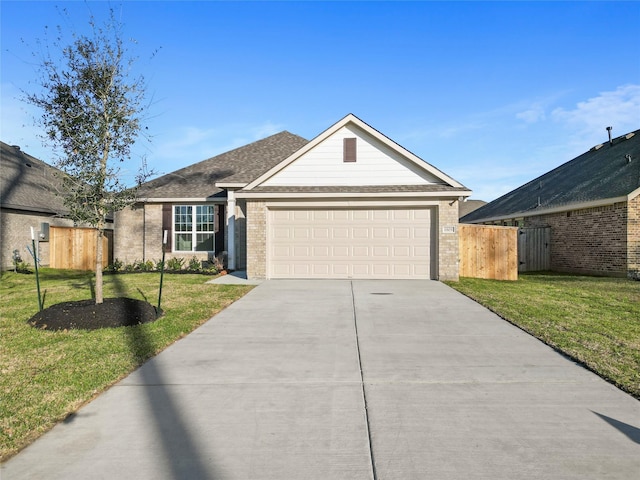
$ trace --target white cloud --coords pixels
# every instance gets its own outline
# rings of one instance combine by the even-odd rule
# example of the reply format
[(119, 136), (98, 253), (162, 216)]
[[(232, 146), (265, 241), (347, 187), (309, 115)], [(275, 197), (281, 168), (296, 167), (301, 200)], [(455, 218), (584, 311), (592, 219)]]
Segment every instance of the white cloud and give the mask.
[(630, 85), (619, 86), (616, 90), (603, 92), (594, 97), (578, 103), (573, 109), (557, 108), (551, 112), (551, 116), (555, 121), (563, 124), (572, 131), (573, 141), (587, 146), (591, 144), (601, 143), (607, 139), (605, 128), (612, 125), (614, 136), (622, 135), (640, 127), (640, 85), (628, 84)]
[(520, 112), (516, 114), (516, 118), (522, 120), (526, 123), (535, 123), (542, 120), (546, 119), (545, 110), (541, 104), (533, 104), (530, 108), (524, 111)]

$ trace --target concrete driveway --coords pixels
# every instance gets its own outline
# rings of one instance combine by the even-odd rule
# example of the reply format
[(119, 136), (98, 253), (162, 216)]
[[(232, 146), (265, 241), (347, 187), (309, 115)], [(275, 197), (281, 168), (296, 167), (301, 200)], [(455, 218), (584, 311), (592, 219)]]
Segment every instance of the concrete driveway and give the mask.
[(93, 401), (1, 467), (1, 480), (28, 479), (380, 479), (636, 479), (640, 468), (640, 403), (443, 284), (431, 281), (267, 281)]

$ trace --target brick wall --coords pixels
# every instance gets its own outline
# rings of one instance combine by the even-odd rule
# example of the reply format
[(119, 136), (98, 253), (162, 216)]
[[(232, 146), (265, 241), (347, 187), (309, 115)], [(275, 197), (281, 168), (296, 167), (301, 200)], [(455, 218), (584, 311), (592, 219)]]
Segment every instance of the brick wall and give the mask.
[[(30, 227), (33, 227), (37, 235), (40, 229), (40, 224), (46, 222), (52, 226), (69, 227), (73, 227), (73, 222), (67, 219), (43, 215), (31, 214), (23, 212), (2, 210), (0, 214), (0, 247), (1, 251), (0, 266), (0, 270), (9, 270), (13, 269), (13, 251), (17, 249), (23, 261), (33, 266), (34, 264), (33, 258), (26, 247), (32, 248)], [(38, 256), (40, 260), (40, 265), (45, 266), (49, 266), (49, 242), (37, 242)]]
[(267, 225), (267, 209), (264, 202), (254, 201), (246, 201), (246, 254), (247, 274), (248, 278), (266, 278), (266, 258), (267, 254), (266, 249)]
[(551, 269), (555, 271), (584, 274), (627, 276), (627, 205), (625, 201), (611, 205), (551, 214), (524, 218), (525, 226), (530, 227), (551, 226)]
[[(439, 202), (436, 226), (438, 243), (436, 247), (438, 252), (438, 280), (450, 280), (457, 281), (459, 277), (459, 240), (458, 233), (459, 205), (458, 201), (444, 200)], [(451, 234), (450, 227), (454, 227), (454, 232)]]
[(144, 216), (145, 214), (143, 205), (139, 205), (132, 207), (128, 207), (121, 211), (116, 212), (114, 224), (114, 260), (119, 260), (126, 264), (132, 264), (135, 260), (144, 260)]
[(627, 226), (627, 275), (631, 278), (640, 280), (640, 194), (633, 199), (628, 203)]

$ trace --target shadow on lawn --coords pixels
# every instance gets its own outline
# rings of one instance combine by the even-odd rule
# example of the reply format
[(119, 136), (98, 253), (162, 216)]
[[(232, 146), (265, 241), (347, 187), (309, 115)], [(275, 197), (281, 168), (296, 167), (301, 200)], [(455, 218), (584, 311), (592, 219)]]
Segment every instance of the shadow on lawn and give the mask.
[[(174, 479), (214, 479), (215, 475), (207, 464), (203, 463), (202, 454), (198, 445), (186, 425), (181, 408), (168, 390), (166, 382), (163, 378), (163, 373), (154, 361), (148, 361), (139, 371), (142, 379), (139, 385), (130, 388), (143, 388), (149, 407), (154, 419), (157, 433), (163, 450), (160, 457), (166, 459), (167, 465), (171, 470)], [(152, 349), (152, 345), (146, 333), (146, 328), (142, 325), (125, 328), (131, 352), (137, 359), (145, 358)], [(113, 276), (113, 284), (118, 297), (127, 297), (127, 291), (118, 276)]]

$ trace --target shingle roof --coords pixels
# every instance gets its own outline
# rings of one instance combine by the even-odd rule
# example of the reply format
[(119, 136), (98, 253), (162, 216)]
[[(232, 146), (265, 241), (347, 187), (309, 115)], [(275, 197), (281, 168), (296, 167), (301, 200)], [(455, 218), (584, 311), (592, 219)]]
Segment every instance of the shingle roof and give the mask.
[(57, 169), (21, 151), (19, 147), (12, 146), (0, 141), (0, 203), (2, 208), (13, 209), (50, 214), (64, 214), (68, 211), (63, 205), (62, 198), (54, 194), (61, 183), (60, 179), (54, 176), (54, 172), (60, 172)]
[(248, 183), (262, 175), (306, 144), (308, 141), (296, 135), (284, 131), (253, 143), (216, 156), (165, 175), (144, 184), (139, 188), (138, 195), (142, 198), (208, 198), (226, 195), (223, 189), (215, 187), (215, 182), (234, 183)]
[(626, 196), (640, 187), (640, 129), (612, 140), (612, 145), (608, 142), (598, 146), (549, 172), (508, 193), (463, 217), (460, 222), (470, 223), (491, 219), (507, 218), (549, 209), (587, 202)]

